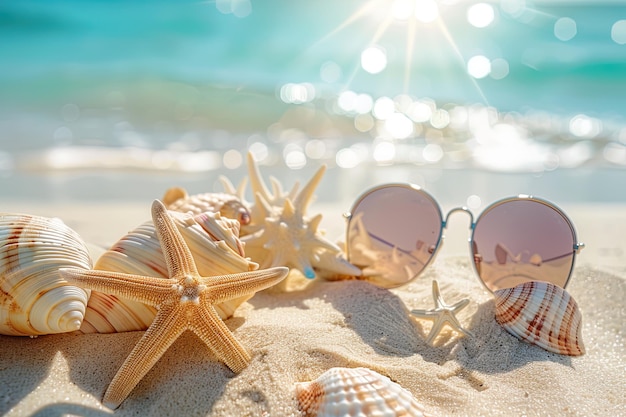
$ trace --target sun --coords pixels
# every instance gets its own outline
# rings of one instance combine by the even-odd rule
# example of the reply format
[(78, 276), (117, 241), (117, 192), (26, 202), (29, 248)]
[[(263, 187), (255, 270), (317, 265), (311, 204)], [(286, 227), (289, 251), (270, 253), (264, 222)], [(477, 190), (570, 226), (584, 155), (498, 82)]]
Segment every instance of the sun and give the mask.
[[(363, 70), (371, 74), (377, 74), (382, 72), (388, 65), (386, 51), (378, 43), (392, 25), (400, 25), (405, 27), (404, 55), (405, 59), (403, 74), (403, 92), (408, 93), (410, 87), (413, 57), (420, 47), (416, 41), (419, 37), (418, 32), (436, 32), (445, 40), (459, 64), (464, 68), (468, 67), (469, 62), (465, 60), (455, 40), (448, 29), (445, 19), (445, 8), (455, 7), (455, 2), (450, 1), (426, 0), (368, 0), (316, 43), (324, 42), (355, 22), (364, 20), (373, 22), (374, 26), (373, 34), (364, 47), (359, 64), (355, 68), (347, 79), (345, 87), (347, 89), (359, 71)], [(493, 19), (493, 9), (489, 5), (481, 3), (479, 7), (468, 8), (468, 20), (475, 22), (476, 27), (487, 26)], [(478, 92), (486, 105), (487, 100), (472, 73), (468, 73), (468, 80)], [(476, 68), (476, 63), (472, 63), (472, 68)]]

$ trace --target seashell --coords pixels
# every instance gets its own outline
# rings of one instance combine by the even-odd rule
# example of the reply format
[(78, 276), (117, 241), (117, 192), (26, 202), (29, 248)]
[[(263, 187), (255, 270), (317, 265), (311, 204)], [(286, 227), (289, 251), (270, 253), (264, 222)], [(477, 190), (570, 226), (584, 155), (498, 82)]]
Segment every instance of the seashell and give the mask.
[(222, 193), (205, 193), (190, 196), (183, 188), (178, 187), (174, 187), (167, 190), (162, 200), (166, 207), (170, 210), (181, 212), (189, 212), (193, 214), (198, 214), (206, 212), (218, 212), (224, 217), (237, 220), (240, 224), (245, 225), (249, 224), (251, 220), (250, 213), (240, 199), (234, 195)]
[(89, 292), (70, 284), (61, 277), (58, 270), (65, 267), (90, 269), (92, 264), (88, 249), (79, 235), (59, 219), (20, 214), (0, 213), (0, 334), (8, 335), (29, 336), (68, 332), (78, 330), (84, 318)]
[(344, 416), (401, 416), (414, 417), (427, 415), (423, 406), (417, 402), (410, 392), (388, 378), (368, 368), (331, 368), (312, 381), (296, 383), (296, 396), (298, 407), (303, 416), (309, 417)]
[(581, 332), (582, 315), (575, 300), (563, 289), (553, 284), (541, 281), (533, 281), (520, 284), (514, 287), (495, 291), (495, 313), (496, 319), (507, 331), (523, 341), (537, 345), (551, 352), (573, 356), (581, 355), (585, 353)]
[[(222, 217), (219, 213), (201, 213), (195, 215), (170, 211), (174, 221), (190, 249), (200, 275), (208, 276), (237, 273), (258, 269), (258, 264), (245, 258), (243, 246), (238, 237), (239, 225), (237, 220)], [(168, 277), (167, 268), (153, 222), (147, 221), (123, 237), (99, 258), (94, 269), (152, 276)], [(156, 313), (155, 308), (137, 302), (120, 298), (113, 295), (92, 291), (81, 330), (85, 333), (106, 333), (139, 330), (145, 330), (151, 323)], [(238, 306), (253, 295), (249, 295), (214, 306), (223, 319), (230, 317)]]

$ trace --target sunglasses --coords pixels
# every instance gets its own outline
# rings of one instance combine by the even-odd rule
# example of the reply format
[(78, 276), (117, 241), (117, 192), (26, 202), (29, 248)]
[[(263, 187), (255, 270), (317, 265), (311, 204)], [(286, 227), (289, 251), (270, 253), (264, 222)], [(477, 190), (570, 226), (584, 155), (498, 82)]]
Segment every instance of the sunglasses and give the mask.
[(465, 212), (470, 216), (471, 224), (470, 250), (475, 271), (485, 287), (491, 291), (512, 287), (527, 281), (546, 281), (565, 289), (573, 270), (576, 254), (584, 247), (584, 243), (578, 243), (572, 222), (563, 211), (550, 202), (534, 197), (522, 195), (500, 200), (487, 207), (475, 221), (472, 213), (466, 206), (451, 209), (444, 219), (440, 206), (431, 195), (419, 187), (411, 184), (386, 184), (369, 189), (357, 199), (350, 212), (343, 215), (348, 219), (346, 243), (346, 254), (348, 261), (362, 269), (364, 279), (380, 287), (389, 288), (404, 285), (416, 278), (433, 260), (442, 242), (443, 232), (452, 213)]

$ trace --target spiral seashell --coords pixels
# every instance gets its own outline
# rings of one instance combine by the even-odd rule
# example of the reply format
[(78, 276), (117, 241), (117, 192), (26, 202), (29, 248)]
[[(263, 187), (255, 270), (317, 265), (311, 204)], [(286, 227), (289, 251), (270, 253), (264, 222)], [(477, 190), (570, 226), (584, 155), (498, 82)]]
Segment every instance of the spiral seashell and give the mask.
[(189, 196), (184, 188), (174, 187), (167, 190), (162, 200), (166, 207), (170, 210), (181, 212), (188, 212), (194, 214), (198, 214), (206, 212), (218, 212), (224, 217), (235, 219), (242, 225), (246, 225), (250, 223), (251, 219), (250, 213), (243, 203), (237, 196), (223, 193), (206, 193)]
[(32, 336), (68, 332), (78, 330), (84, 318), (89, 292), (70, 284), (62, 278), (58, 272), (59, 268), (69, 267), (90, 269), (92, 264), (88, 249), (79, 235), (59, 219), (20, 214), (0, 213), (0, 335)]
[[(243, 246), (238, 237), (239, 224), (236, 220), (222, 217), (219, 213), (202, 213), (195, 215), (170, 211), (174, 221), (190, 249), (200, 275), (208, 276), (237, 273), (258, 269), (258, 264), (245, 258)], [(93, 269), (120, 272), (139, 275), (168, 277), (167, 268), (153, 222), (147, 221), (123, 237), (99, 258)], [(152, 307), (138, 302), (124, 299), (108, 294), (92, 291), (81, 331), (85, 333), (106, 333), (139, 330), (144, 330), (150, 325), (157, 311)], [(236, 299), (215, 306), (222, 319), (230, 317), (238, 306), (253, 295)]]
[(385, 416), (392, 417), (396, 416), (417, 417), (427, 415), (422, 405), (417, 402), (410, 392), (388, 378), (368, 368), (331, 368), (312, 381), (296, 383), (296, 397), (299, 409), (304, 417), (359, 416)]
[(494, 292), (495, 298), (495, 313), (496, 319), (507, 331), (523, 341), (540, 346), (548, 351), (564, 355), (577, 356), (585, 353), (581, 332), (582, 324), (582, 315), (575, 300), (563, 289), (553, 284), (540, 281), (532, 281), (520, 284), (512, 288), (498, 290)]

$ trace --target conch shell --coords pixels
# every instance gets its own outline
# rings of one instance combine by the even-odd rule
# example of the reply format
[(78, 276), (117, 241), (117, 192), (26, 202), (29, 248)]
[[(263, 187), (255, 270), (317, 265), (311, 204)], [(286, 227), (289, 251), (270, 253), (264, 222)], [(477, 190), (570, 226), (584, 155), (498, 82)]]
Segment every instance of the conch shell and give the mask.
[(162, 200), (168, 210), (172, 210), (180, 212), (188, 212), (194, 214), (198, 214), (206, 212), (218, 212), (224, 217), (237, 220), (242, 225), (246, 225), (250, 223), (251, 219), (250, 213), (243, 203), (237, 196), (224, 193), (207, 193), (192, 195), (190, 197), (185, 189), (178, 187), (174, 187), (167, 190)]
[(79, 235), (59, 219), (20, 214), (0, 213), (0, 334), (8, 335), (29, 336), (68, 332), (78, 330), (84, 318), (89, 292), (70, 284), (61, 277), (58, 270), (65, 267), (90, 269), (92, 264), (88, 249)]
[[(222, 217), (219, 213), (201, 213), (195, 215), (170, 211), (175, 223), (189, 247), (201, 275), (208, 276), (245, 272), (258, 269), (258, 264), (245, 258), (243, 247), (238, 238), (239, 230), (239, 221)], [(121, 272), (131, 274), (167, 277), (167, 268), (154, 225), (149, 220), (124, 236), (99, 258), (93, 269)], [(81, 330), (86, 333), (105, 333), (138, 330), (145, 330), (151, 323), (156, 313), (154, 308), (141, 303), (98, 292), (92, 291), (85, 318)], [(238, 306), (252, 296), (249, 295), (214, 306), (223, 319), (230, 317)]]
[(410, 392), (388, 378), (368, 368), (331, 368), (312, 381), (296, 383), (296, 396), (298, 407), (304, 417), (327, 417), (340, 416), (344, 417), (359, 416), (418, 417), (427, 415), (423, 406), (417, 402)]
[(518, 285), (514, 287), (495, 291), (495, 313), (496, 319), (507, 331), (523, 341), (540, 346), (548, 351), (564, 355), (577, 356), (585, 353), (581, 332), (582, 322), (582, 315), (575, 300), (563, 289), (553, 284), (541, 281), (530, 281)]

